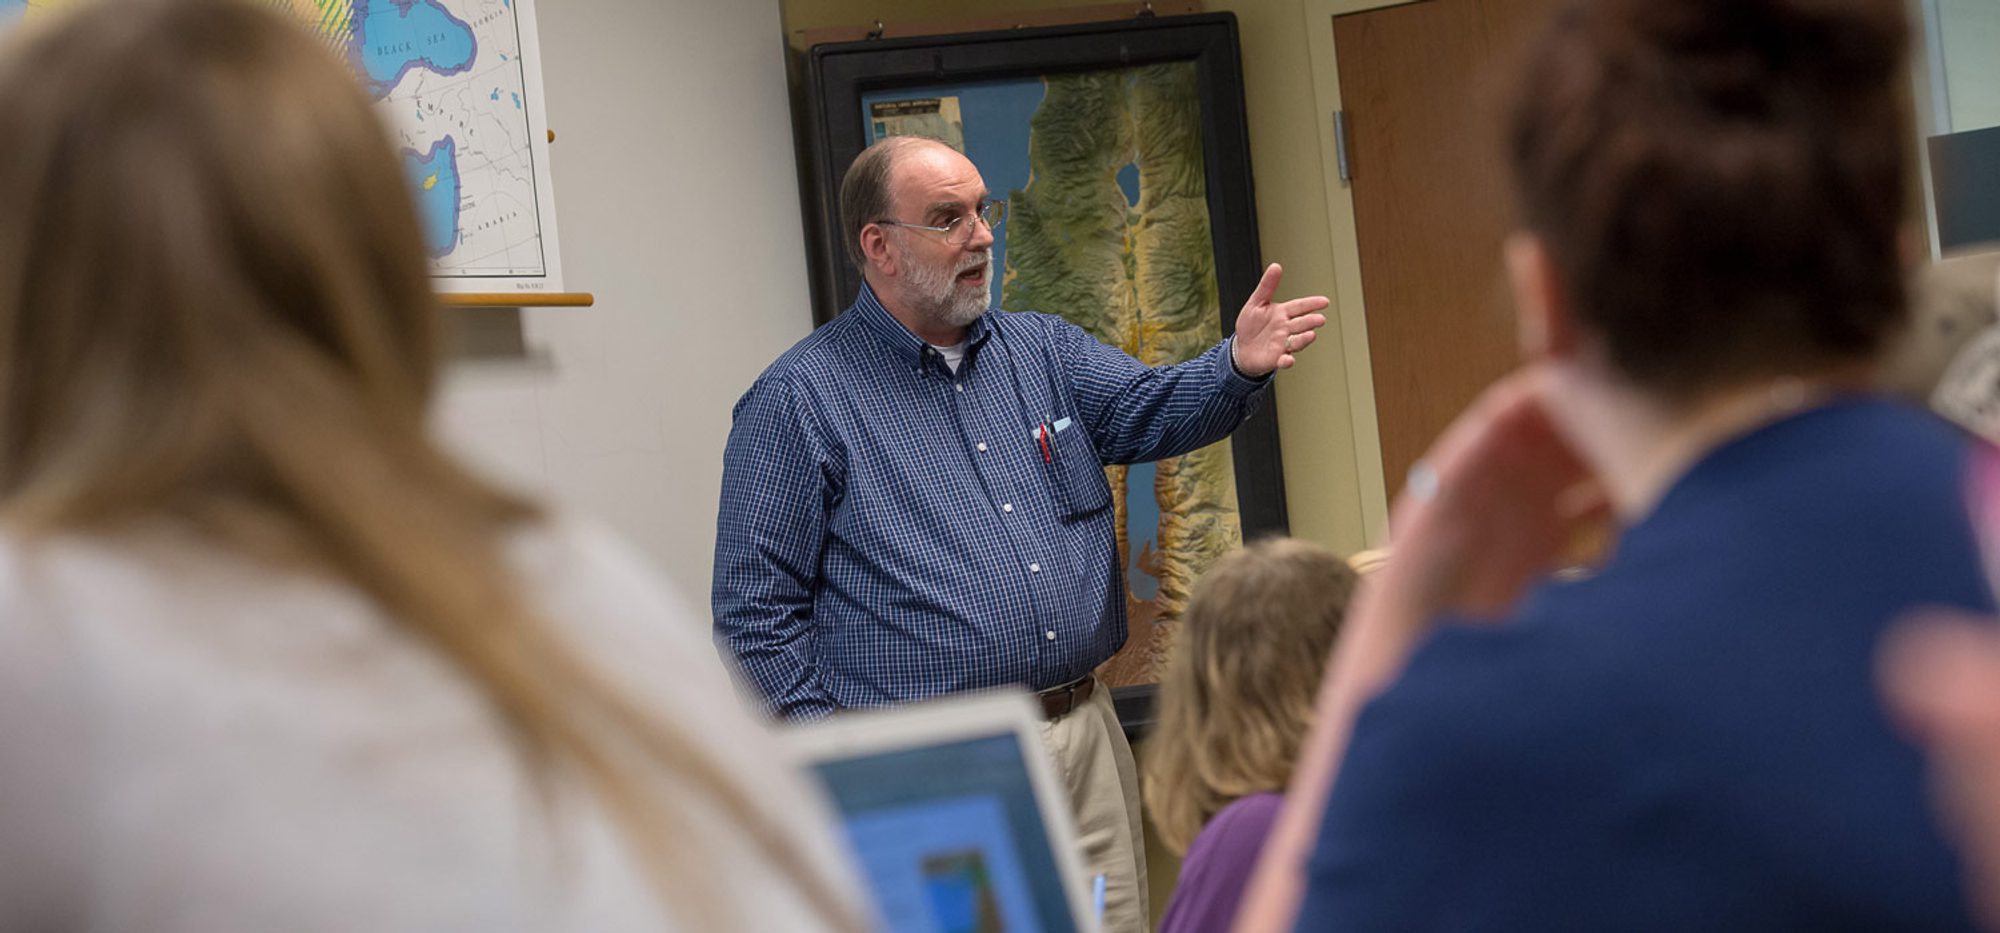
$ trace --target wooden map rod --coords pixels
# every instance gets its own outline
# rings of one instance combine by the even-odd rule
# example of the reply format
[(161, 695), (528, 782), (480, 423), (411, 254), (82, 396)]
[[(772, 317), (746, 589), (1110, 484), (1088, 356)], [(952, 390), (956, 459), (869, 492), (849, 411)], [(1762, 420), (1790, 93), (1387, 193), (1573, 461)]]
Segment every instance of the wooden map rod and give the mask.
[[(594, 305), (594, 294), (586, 292), (558, 292), (554, 293), (441, 293), (437, 296), (441, 304), (448, 307), (589, 307)], [(547, 132), (547, 141), (554, 143), (555, 132), (550, 128)]]
[(441, 293), (436, 296), (441, 304), (448, 307), (589, 307), (594, 305), (594, 294), (587, 292), (524, 293)]

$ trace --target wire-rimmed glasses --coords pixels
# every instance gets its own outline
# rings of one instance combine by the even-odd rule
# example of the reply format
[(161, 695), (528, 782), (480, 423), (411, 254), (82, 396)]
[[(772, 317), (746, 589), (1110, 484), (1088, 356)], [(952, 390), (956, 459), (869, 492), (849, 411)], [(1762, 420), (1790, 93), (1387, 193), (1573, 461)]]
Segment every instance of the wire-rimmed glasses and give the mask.
[(976, 225), (967, 221), (976, 218), (990, 230), (998, 227), (1005, 219), (1007, 202), (1003, 200), (986, 200), (976, 211), (959, 215), (940, 225), (930, 225), (904, 222), (891, 219), (882, 219), (873, 222), (879, 225), (894, 226), (929, 231), (943, 234), (944, 241), (952, 246), (961, 245), (970, 240)]

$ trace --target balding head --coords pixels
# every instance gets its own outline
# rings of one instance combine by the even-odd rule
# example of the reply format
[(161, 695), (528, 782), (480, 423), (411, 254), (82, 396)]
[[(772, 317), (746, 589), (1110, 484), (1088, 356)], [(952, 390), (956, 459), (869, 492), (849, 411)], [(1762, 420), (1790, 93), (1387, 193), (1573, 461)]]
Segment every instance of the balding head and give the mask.
[(867, 272), (867, 260), (859, 244), (861, 230), (869, 224), (887, 217), (891, 209), (896, 165), (907, 155), (915, 151), (934, 147), (952, 151), (946, 144), (930, 138), (917, 136), (892, 136), (874, 143), (857, 156), (843, 178), (840, 193), (841, 227), (846, 253), (858, 271)]

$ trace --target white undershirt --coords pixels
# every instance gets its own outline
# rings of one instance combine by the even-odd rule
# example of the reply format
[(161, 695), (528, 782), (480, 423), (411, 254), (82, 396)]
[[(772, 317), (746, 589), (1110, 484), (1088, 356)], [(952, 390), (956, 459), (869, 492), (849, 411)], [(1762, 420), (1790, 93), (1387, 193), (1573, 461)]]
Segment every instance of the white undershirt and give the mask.
[(940, 356), (950, 371), (955, 375), (966, 353), (968, 341), (963, 341), (949, 347), (930, 345)]

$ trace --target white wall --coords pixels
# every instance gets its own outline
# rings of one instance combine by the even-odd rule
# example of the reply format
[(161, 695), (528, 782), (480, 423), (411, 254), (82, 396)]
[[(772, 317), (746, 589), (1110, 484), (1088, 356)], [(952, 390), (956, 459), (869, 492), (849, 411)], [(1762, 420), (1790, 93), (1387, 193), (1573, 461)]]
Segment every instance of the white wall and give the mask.
[(500, 477), (611, 524), (638, 545), (691, 597), (705, 605), (711, 565), (722, 450), (734, 401), (768, 362), (811, 329), (811, 321), (778, 3), (750, 0), (541, 0), (537, 5), (549, 124), (558, 137), (551, 149), (565, 285), (597, 296), (594, 308), (458, 311), (490, 343), (525, 343), (525, 351), (463, 359), (452, 368), (438, 414), (440, 431), (473, 459)]
[(2000, 126), (2000, 0), (1937, 0), (1936, 9), (1946, 82), (1949, 90), (1949, 113), (1952, 131), (1965, 131)]

